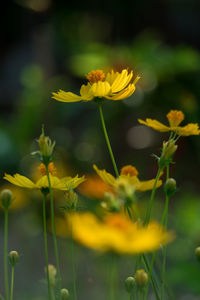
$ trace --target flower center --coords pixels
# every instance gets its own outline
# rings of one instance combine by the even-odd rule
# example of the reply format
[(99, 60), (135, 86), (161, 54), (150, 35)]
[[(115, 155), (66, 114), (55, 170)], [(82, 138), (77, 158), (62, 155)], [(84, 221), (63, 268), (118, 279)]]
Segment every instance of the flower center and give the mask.
[(128, 166), (124, 166), (121, 170), (120, 175), (131, 176), (138, 176), (138, 172), (136, 168), (135, 167), (131, 165), (126, 165)]
[(175, 127), (179, 125), (184, 119), (184, 115), (182, 111), (175, 110), (171, 110), (167, 115), (168, 120), (171, 127)]
[(130, 225), (128, 221), (124, 218), (118, 215), (112, 215), (114, 216), (109, 216), (106, 218), (105, 219), (106, 224), (111, 227), (117, 228), (122, 230), (126, 230)]
[(94, 83), (100, 81), (102, 81), (105, 77), (105, 75), (103, 71), (101, 70), (93, 70), (86, 75), (88, 76), (86, 76), (90, 83)]
[[(51, 175), (55, 176), (56, 174), (56, 169), (53, 162), (50, 162), (48, 166), (48, 170)], [(44, 164), (42, 162), (38, 167), (38, 169), (41, 174), (41, 175), (45, 176), (46, 174), (46, 168)]]

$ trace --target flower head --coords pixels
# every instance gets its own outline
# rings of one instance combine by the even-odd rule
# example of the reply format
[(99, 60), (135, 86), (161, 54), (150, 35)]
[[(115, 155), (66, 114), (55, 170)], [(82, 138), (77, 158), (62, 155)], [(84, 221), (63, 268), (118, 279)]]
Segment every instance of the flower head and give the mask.
[[(4, 179), (17, 186), (32, 189), (43, 189), (49, 188), (49, 185), (47, 175), (44, 174), (44, 168), (43, 164), (40, 164), (39, 169), (41, 172), (42, 177), (38, 180), (34, 182), (28, 178), (19, 174), (15, 174), (14, 176), (7, 174), (4, 175)], [(68, 176), (68, 177), (61, 178), (61, 179), (56, 176), (53, 175), (53, 172), (55, 172), (55, 168), (52, 162), (49, 167), (50, 175), (50, 179), (52, 188), (60, 190), (65, 191), (76, 188), (79, 184), (85, 180), (85, 176), (79, 177), (78, 176), (78, 175), (73, 178)]]
[(87, 213), (76, 213), (68, 215), (66, 214), (63, 219), (59, 218), (56, 222), (57, 234), (63, 237), (67, 236), (68, 232), (68, 224), (70, 223), (72, 227), (73, 236), (78, 242), (87, 247), (95, 250), (104, 251), (112, 251), (121, 254), (137, 254), (152, 251), (169, 242), (173, 239), (173, 234), (169, 232), (165, 232), (157, 223), (151, 223), (145, 227), (141, 227), (138, 223), (134, 223), (120, 213), (112, 214), (106, 216), (101, 220), (97, 218), (94, 214), (86, 212)]
[(175, 132), (179, 135), (185, 136), (194, 135), (199, 135), (200, 133), (199, 125), (195, 123), (191, 123), (185, 126), (179, 126), (180, 124), (184, 119), (184, 115), (182, 111), (174, 110), (172, 110), (166, 115), (169, 123), (169, 126), (167, 126), (159, 122), (159, 121), (148, 118), (144, 121), (140, 119), (138, 119), (139, 123), (143, 124), (156, 130), (162, 132), (166, 132), (170, 131)]
[[(119, 178), (116, 178), (105, 170), (101, 170), (95, 165), (93, 166), (95, 170), (100, 177), (105, 183), (114, 188), (118, 188), (127, 184), (127, 185), (132, 186), (135, 191), (139, 191), (143, 192), (144, 191), (150, 190), (152, 189), (154, 185), (155, 179), (153, 179), (145, 181), (140, 181), (138, 177), (138, 171), (135, 167), (130, 165), (124, 166), (121, 170)], [(158, 187), (162, 184), (162, 180), (159, 180), (156, 187)]]
[(64, 102), (92, 101), (95, 97), (104, 98), (111, 100), (121, 100), (126, 98), (130, 96), (134, 93), (135, 89), (135, 83), (141, 78), (138, 76), (132, 81), (133, 76), (133, 72), (128, 73), (128, 69), (124, 69), (121, 73), (112, 71), (105, 74), (102, 70), (94, 70), (88, 73), (86, 77), (88, 81), (87, 85), (82, 84), (80, 91), (80, 95), (77, 95), (71, 92), (66, 92), (61, 90), (57, 93), (53, 93), (53, 98), (59, 101)]

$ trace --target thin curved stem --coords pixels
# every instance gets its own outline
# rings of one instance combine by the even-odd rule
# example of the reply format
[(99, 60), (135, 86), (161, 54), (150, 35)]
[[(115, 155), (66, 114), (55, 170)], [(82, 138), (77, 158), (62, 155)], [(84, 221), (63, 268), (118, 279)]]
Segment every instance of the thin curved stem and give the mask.
[(147, 210), (145, 218), (144, 225), (148, 225), (149, 221), (150, 221), (151, 213), (153, 205), (153, 203), (155, 195), (157, 183), (159, 179), (161, 171), (163, 170), (161, 169), (163, 168), (159, 167), (155, 180), (152, 191), (150, 199), (148, 203)]
[(14, 281), (14, 266), (12, 266), (11, 273), (11, 280), (10, 295), (10, 300), (13, 300), (13, 295)]
[[(164, 246), (163, 251), (163, 257), (162, 272), (162, 276), (161, 293), (161, 300), (165, 299), (164, 298), (165, 290), (165, 280), (166, 262), (166, 258), (167, 246)], [(164, 224), (164, 229), (167, 230), (168, 216), (168, 211), (169, 197), (166, 193), (166, 199), (164, 211), (162, 218), (162, 224)], [(166, 182), (169, 178), (169, 164), (167, 167), (166, 178)]]
[(48, 288), (48, 297), (50, 300), (52, 299), (51, 294), (50, 285), (49, 274), (49, 270), (48, 266), (49, 266), (48, 256), (48, 252), (47, 237), (47, 233), (46, 216), (46, 204), (47, 198), (45, 194), (44, 193), (43, 202), (43, 224), (44, 240), (44, 244), (45, 256), (46, 272)]
[(111, 159), (114, 169), (116, 177), (119, 177), (119, 173), (118, 170), (114, 156), (110, 142), (107, 131), (104, 118), (103, 114), (102, 105), (101, 101), (98, 101), (98, 104), (100, 115), (102, 125), (105, 138), (109, 152)]
[(59, 258), (57, 242), (56, 233), (55, 221), (54, 206), (54, 202), (52, 190), (50, 176), (48, 168), (48, 165), (44, 165), (46, 166), (46, 170), (48, 181), (49, 188), (50, 202), (51, 220), (52, 227), (53, 239), (54, 249), (56, 262), (56, 266), (58, 274), (59, 287), (59, 291), (61, 288), (61, 276), (60, 267)]
[[(152, 273), (151, 267), (150, 267), (147, 259), (145, 255), (143, 253), (142, 257), (144, 262), (144, 264), (148, 272), (150, 281), (151, 281), (152, 287), (154, 291), (154, 293), (156, 297), (157, 300), (161, 300), (160, 299), (157, 289), (156, 285), (154, 281), (154, 279)], [(151, 269), (151, 273), (150, 271)], [(153, 266), (152, 267), (153, 269)]]
[[(150, 267), (149, 273), (152, 274), (152, 273), (154, 262), (156, 258), (156, 251), (154, 251), (153, 254)], [(145, 292), (145, 298), (143, 299), (147, 300), (148, 296), (149, 285), (149, 281), (148, 280)]]
[(5, 292), (6, 300), (9, 300), (9, 291), (8, 274), (8, 208), (5, 208), (5, 214), (4, 231), (4, 276), (5, 288)]

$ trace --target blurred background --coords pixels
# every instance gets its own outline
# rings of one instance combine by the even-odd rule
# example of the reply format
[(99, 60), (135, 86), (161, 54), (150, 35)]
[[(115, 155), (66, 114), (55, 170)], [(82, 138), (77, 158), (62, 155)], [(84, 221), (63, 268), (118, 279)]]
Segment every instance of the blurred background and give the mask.
[[(102, 105), (118, 167), (131, 163), (137, 167), (140, 179), (149, 179), (156, 175), (156, 162), (151, 156), (152, 152), (158, 155), (163, 141), (169, 137), (165, 134), (161, 134), (139, 124), (137, 118), (154, 118), (166, 123), (166, 115), (170, 109), (178, 109), (183, 111), (185, 115), (184, 125), (190, 122), (200, 123), (199, 87), (200, 75), (200, 17), (200, 2), (196, 0), (111, 1), (105, 2), (85, 2), (42, 0), (6, 1), (1, 17), (0, 78), (0, 160), (1, 188), (6, 187), (2, 176), (5, 172), (13, 174), (17, 172), (34, 178), (34, 171), (39, 162), (29, 154), (37, 148), (36, 139), (39, 137), (43, 123), (47, 135), (56, 140), (56, 150), (55, 159), (63, 175), (71, 175), (93, 173), (92, 164), (95, 163), (100, 167), (112, 172), (112, 167), (104, 139), (96, 104), (91, 102), (66, 104), (51, 99), (51, 93), (60, 89), (79, 93), (81, 84), (86, 83), (85, 75), (91, 70), (112, 68), (119, 71), (125, 68), (133, 69), (135, 75), (141, 76), (134, 94), (126, 100), (114, 103), (107, 101)], [(194, 248), (200, 244), (200, 198), (199, 193), (200, 137), (180, 138), (178, 151), (175, 156), (176, 164), (172, 167), (171, 174), (177, 181), (179, 189), (171, 202), (169, 227), (177, 231), (177, 239), (169, 248), (168, 270), (167, 275), (169, 284), (175, 292), (175, 299), (200, 299), (200, 286), (199, 281), (200, 267), (194, 257)], [(20, 250), (21, 262), (18, 267), (15, 290), (16, 299), (24, 300), (28, 298), (36, 300), (42, 300), (45, 294), (46, 288), (42, 281), (43, 276), (43, 255), (39, 246), (42, 242), (41, 202), (38, 193), (25, 194), (21, 189), (16, 189), (16, 203), (10, 215), (10, 227), (9, 250)], [(104, 299), (106, 294), (106, 281), (103, 267), (107, 260), (77, 246), (79, 291), (81, 299)], [(119, 293), (122, 299), (126, 299), (122, 281), (133, 272), (128, 258), (120, 258), (121, 270)], [(66, 241), (60, 241), (61, 255), (66, 261), (63, 266), (64, 271), (66, 265), (66, 285), (70, 288), (72, 284), (70, 272), (67, 271), (69, 260)], [(164, 201), (160, 192), (154, 217), (160, 219)], [(3, 226), (3, 212), (0, 219)], [(1, 240), (3, 230), (1, 225)]]

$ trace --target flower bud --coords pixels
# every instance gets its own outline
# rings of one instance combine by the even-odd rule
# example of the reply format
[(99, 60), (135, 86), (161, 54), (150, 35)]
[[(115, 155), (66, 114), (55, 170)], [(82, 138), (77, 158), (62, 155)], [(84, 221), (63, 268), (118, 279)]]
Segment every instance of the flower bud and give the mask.
[(16, 267), (14, 266), (18, 263), (19, 259), (19, 256), (17, 251), (12, 251), (10, 252), (8, 257), (10, 265), (13, 267)]
[(128, 293), (132, 293), (133, 290), (135, 286), (135, 279), (132, 277), (127, 277), (125, 281), (124, 282), (126, 290)]
[[(49, 264), (48, 266), (49, 278), (50, 284), (51, 286), (55, 286), (56, 281), (56, 277), (57, 271), (55, 267), (53, 265)], [(45, 271), (46, 273), (46, 269), (45, 267)]]
[(9, 207), (11, 204), (13, 200), (13, 196), (12, 192), (9, 189), (5, 189), (1, 192), (0, 197), (0, 201), (1, 201), (4, 208), (9, 208)]
[(70, 295), (68, 290), (64, 288), (63, 289), (62, 288), (60, 292), (61, 298), (61, 300), (68, 300)]
[(164, 186), (164, 190), (166, 195), (170, 196), (174, 194), (176, 190), (176, 183), (175, 179), (171, 178), (167, 179), (167, 180)]
[(38, 138), (38, 142), (37, 140), (40, 149), (40, 153), (41, 159), (44, 164), (48, 164), (51, 160), (51, 159), (55, 145), (55, 140), (53, 143), (49, 137), (44, 135), (44, 130), (42, 127), (42, 132), (39, 139)]
[(78, 195), (72, 190), (70, 190), (64, 193), (64, 194), (66, 202), (66, 206), (68, 209), (72, 209), (72, 210), (76, 209), (77, 204), (78, 200)]
[(148, 281), (148, 275), (145, 271), (141, 269), (142, 270), (137, 270), (135, 276), (134, 275), (135, 279), (136, 283), (137, 283), (138, 287), (142, 288), (143, 286), (144, 288)]
[(200, 246), (195, 249), (195, 254), (198, 261), (200, 262)]
[(175, 141), (171, 140), (170, 140), (166, 142), (163, 142), (163, 146), (161, 156), (159, 160), (159, 164), (162, 168), (163, 167), (167, 165), (172, 162), (173, 156), (176, 151), (178, 147), (175, 143)]

